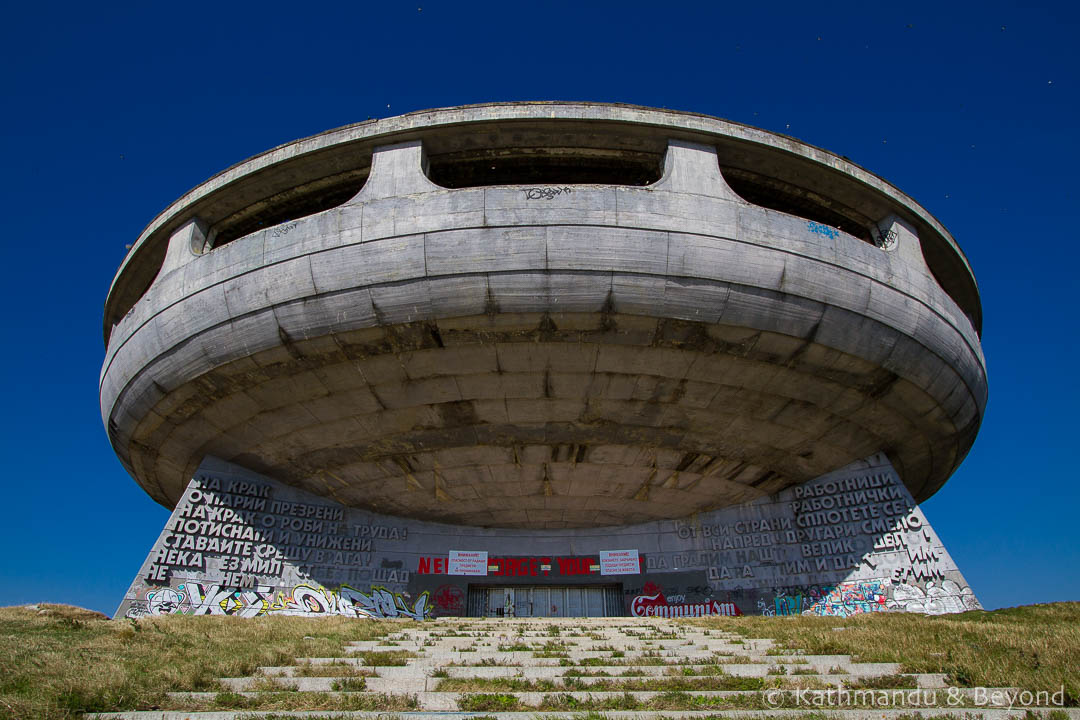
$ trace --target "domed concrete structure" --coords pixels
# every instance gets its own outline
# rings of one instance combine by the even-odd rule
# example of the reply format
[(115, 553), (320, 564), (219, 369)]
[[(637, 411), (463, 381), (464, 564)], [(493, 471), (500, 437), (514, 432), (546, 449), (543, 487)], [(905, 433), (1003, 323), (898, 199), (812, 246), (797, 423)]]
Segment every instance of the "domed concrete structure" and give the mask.
[(373, 513), (437, 528), (432, 534), (501, 537), (567, 539), (596, 528), (627, 528), (766, 504), (845, 468), (886, 468), (909, 500), (922, 501), (940, 488), (971, 447), (985, 408), (987, 384), (979, 337), (981, 310), (975, 278), (954, 240), (928, 212), (893, 186), (840, 157), (783, 136), (696, 114), (592, 103), (509, 103), (434, 110), (349, 126), (280, 147), (235, 166), (194, 189), (159, 215), (137, 240), (116, 276), (106, 306), (101, 406), (114, 449), (133, 477), (157, 502), (175, 508), (207, 457), (222, 472), (253, 473), (351, 513)]

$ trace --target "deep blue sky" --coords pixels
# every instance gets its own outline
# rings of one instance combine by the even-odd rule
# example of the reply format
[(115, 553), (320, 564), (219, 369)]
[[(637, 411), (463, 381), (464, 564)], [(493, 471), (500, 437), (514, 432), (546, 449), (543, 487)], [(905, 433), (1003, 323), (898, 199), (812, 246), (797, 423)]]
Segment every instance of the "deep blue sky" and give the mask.
[(706, 113), (791, 135), (836, 152), (891, 181), (934, 213), (956, 237), (975, 269), (985, 307), (984, 348), (989, 364), (990, 402), (980, 436), (962, 468), (923, 509), (986, 607), (1080, 599), (1080, 551), (1076, 533), (1080, 493), (1073, 450), (1078, 399), (1075, 276), (1080, 25), (1077, 4), (913, 3), (476, 3), (414, 0), (410, 3), (97, 4), (15, 3), (0, 24), (3, 228), (5, 254), (3, 376), (4, 497), (0, 504), (2, 604), (47, 601), (72, 603), (112, 613), (168, 515), (130, 480), (111, 451), (100, 418), (96, 385), (103, 356), (101, 307), (126, 246), (165, 205), (223, 168), (278, 144), (356, 121), (426, 108), (487, 101), (536, 99), (617, 101)]

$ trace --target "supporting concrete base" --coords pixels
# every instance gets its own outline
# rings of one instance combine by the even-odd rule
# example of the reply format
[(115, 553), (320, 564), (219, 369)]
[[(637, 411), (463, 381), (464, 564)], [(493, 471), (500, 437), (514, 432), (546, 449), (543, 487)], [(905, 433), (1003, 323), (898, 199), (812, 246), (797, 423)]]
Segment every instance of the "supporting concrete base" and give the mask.
[[(878, 454), (804, 484), (754, 502), (684, 518), (619, 527), (551, 531), (454, 526), (381, 515), (344, 506), (330, 497), (318, 497), (211, 457), (198, 470), (117, 611), (117, 617), (156, 614), (315, 615), (328, 613), (372, 617), (428, 617), (494, 614), (557, 616), (608, 614), (673, 617), (712, 614), (810, 614), (840, 616), (888, 610), (942, 613), (980, 608), (975, 596), (884, 454)], [(449, 551), (485, 551), (487, 575), (450, 575)], [(605, 551), (630, 551), (638, 556), (637, 572), (603, 574), (600, 558)], [(588, 588), (602, 588), (617, 601), (590, 605)], [(510, 598), (506, 604), (490, 600), (492, 591)]]

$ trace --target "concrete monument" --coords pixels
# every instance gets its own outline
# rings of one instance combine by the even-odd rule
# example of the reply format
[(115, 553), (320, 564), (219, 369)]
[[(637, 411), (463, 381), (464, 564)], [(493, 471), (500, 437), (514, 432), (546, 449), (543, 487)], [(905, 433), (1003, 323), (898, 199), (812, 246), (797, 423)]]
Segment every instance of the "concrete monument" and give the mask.
[(986, 405), (979, 293), (967, 261), (947, 231), (923, 208), (887, 182), (833, 154), (765, 131), (695, 114), (592, 103), (509, 103), (434, 110), (354, 125), (286, 145), (232, 167), (189, 192), (157, 217), (136, 241), (114, 280), (105, 309), (106, 357), (101, 378), (101, 409), (114, 450), (138, 484), (174, 512), (118, 613), (340, 613), (359, 616), (550, 615), (850, 614), (888, 609), (950, 613), (978, 604), (917, 505), (943, 485), (971, 447)]

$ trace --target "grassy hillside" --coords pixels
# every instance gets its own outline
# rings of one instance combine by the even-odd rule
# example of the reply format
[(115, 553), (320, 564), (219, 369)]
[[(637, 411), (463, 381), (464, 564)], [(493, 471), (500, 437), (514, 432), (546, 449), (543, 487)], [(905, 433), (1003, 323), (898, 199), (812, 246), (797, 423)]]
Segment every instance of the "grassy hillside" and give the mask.
[(1004, 609), (990, 612), (976, 611), (954, 615), (930, 616), (902, 613), (872, 613), (841, 620), (835, 618), (800, 616), (777, 618), (767, 617), (715, 618), (685, 621), (693, 624), (726, 629), (750, 637), (767, 637), (788, 648), (805, 650), (808, 654), (849, 654), (861, 662), (901, 662), (906, 673), (947, 673), (954, 685), (970, 687), (1009, 687), (1056, 692), (1064, 686), (1067, 706), (1080, 706), (1080, 603), (1057, 603)]
[[(252, 675), (258, 666), (291, 665), (296, 657), (336, 657), (344, 655), (343, 645), (350, 641), (375, 639), (416, 624), (393, 621), (275, 617), (252, 619), (176, 616), (114, 621), (92, 612), (66, 606), (44, 605), (36, 607), (0, 608), (0, 718), (74, 718), (81, 712), (156, 708), (167, 704), (167, 691), (221, 691), (217, 678)], [(953, 685), (1055, 690), (1066, 687), (1066, 705), (1080, 705), (1080, 603), (1061, 603), (939, 617), (899, 614), (861, 615), (846, 620), (812, 617), (774, 618), (716, 618), (680, 621), (738, 633), (746, 637), (773, 638), (782, 646), (815, 654), (850, 654), (865, 662), (902, 662), (905, 672), (948, 672)]]
[(291, 664), (296, 656), (334, 657), (342, 655), (344, 642), (373, 639), (404, 626), (402, 622), (361, 620), (336, 617), (317, 619), (282, 617), (247, 619), (219, 616), (171, 616), (113, 621), (98, 613), (68, 606), (42, 605), (35, 609), (23, 607), (0, 608), (0, 718), (75, 718), (79, 712), (156, 708), (163, 705), (166, 691), (218, 691), (217, 678), (252, 674), (259, 665)]

